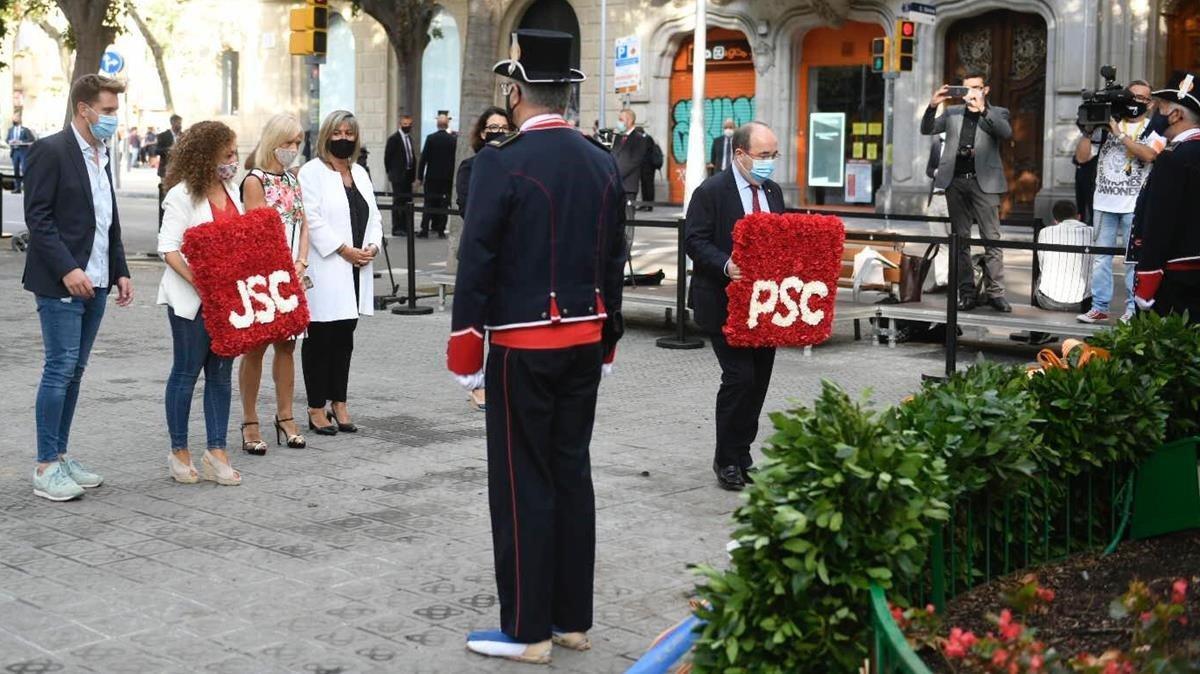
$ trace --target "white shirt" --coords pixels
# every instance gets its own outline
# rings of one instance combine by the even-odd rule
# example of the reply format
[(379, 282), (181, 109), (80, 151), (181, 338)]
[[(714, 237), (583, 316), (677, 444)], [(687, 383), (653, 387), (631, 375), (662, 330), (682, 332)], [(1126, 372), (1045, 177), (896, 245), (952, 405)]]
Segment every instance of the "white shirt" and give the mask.
[[(1081, 303), (1090, 293), (1090, 281), (1092, 273), (1092, 256), (1062, 252), (1038, 251), (1040, 274), (1038, 282), (1038, 290), (1049, 299), (1066, 304)], [(1094, 229), (1077, 220), (1071, 219), (1043, 229), (1038, 234), (1038, 243), (1080, 246), (1089, 246), (1094, 244)]]
[(405, 150), (406, 160), (406, 169), (410, 169), (413, 168), (413, 155), (411, 143), (411, 140), (407, 132), (401, 130), (400, 134), (401, 134)]
[[(753, 193), (751, 189), (751, 184), (743, 175), (739, 167), (735, 166), (732, 170), (743, 206), (743, 211), (747, 216), (753, 213), (752, 200)], [(757, 188), (759, 206), (762, 213), (770, 212), (767, 197), (762, 185), (758, 185)]]
[(89, 179), (95, 216), (95, 234), (90, 255), (85, 272), (94, 287), (104, 288), (109, 286), (109, 232), (113, 219), (113, 203), (110, 183), (106, 169), (109, 163), (108, 149), (102, 145), (98, 153), (82, 136), (73, 123), (69, 125), (76, 138), (83, 156)]
[[(1131, 153), (1117, 137), (1110, 133), (1099, 150), (1093, 206), (1094, 210), (1118, 214), (1131, 213), (1135, 210), (1137, 197), (1152, 168), (1152, 163), (1145, 163), (1135, 157)], [(1167, 141), (1160, 135), (1152, 131), (1142, 137), (1147, 120), (1136, 123), (1125, 121), (1119, 123), (1122, 132), (1136, 139), (1138, 144), (1149, 146), (1161, 152)]]

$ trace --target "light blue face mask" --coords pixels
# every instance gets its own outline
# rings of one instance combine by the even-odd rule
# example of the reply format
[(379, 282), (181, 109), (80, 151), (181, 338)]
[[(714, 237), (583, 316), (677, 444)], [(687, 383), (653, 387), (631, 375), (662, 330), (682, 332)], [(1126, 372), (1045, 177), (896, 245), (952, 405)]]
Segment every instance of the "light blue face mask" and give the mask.
[(760, 183), (764, 182), (772, 177), (775, 167), (775, 159), (753, 159), (750, 174)]
[[(97, 139), (101, 141), (106, 141), (112, 138), (118, 127), (119, 120), (117, 116), (100, 114), (97, 111), (98, 121), (90, 124), (90, 130)], [(97, 112), (93, 108), (92, 112)]]
[(613, 130), (618, 134), (623, 134), (627, 130), (625, 124), (622, 122), (617, 122)]

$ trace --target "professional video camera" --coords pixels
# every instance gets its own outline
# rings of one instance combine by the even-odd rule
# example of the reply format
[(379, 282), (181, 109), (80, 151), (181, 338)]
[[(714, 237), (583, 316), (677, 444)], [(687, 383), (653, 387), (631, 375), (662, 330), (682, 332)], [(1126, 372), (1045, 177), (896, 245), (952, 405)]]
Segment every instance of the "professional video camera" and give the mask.
[(1107, 127), (1110, 119), (1121, 120), (1135, 118), (1145, 113), (1147, 105), (1136, 100), (1128, 88), (1116, 82), (1116, 67), (1111, 65), (1104, 65), (1099, 72), (1105, 81), (1104, 87), (1097, 90), (1084, 90), (1080, 93), (1084, 102), (1078, 107), (1077, 124), (1086, 134), (1098, 127)]

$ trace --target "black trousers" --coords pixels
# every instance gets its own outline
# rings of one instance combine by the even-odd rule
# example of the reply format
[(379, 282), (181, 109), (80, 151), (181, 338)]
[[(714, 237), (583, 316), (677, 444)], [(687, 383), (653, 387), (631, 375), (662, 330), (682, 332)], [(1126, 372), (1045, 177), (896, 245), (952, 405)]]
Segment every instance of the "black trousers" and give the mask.
[[(431, 180), (424, 183), (424, 204), (426, 208), (445, 209), (449, 207), (450, 191), (451, 183), (444, 181), (435, 181)], [(448, 216), (444, 214), (431, 214), (427, 211), (423, 213), (420, 228), (420, 232), (427, 232), (431, 229), (440, 235), (445, 232)]]
[[(408, 231), (408, 216), (411, 211), (413, 202), (411, 195), (412, 183), (391, 182), (393, 197), (393, 205), (391, 211), (391, 231), (393, 236), (398, 236)], [(402, 194), (408, 194), (411, 196), (396, 196)]]
[(769, 387), (776, 352), (775, 348), (743, 348), (730, 346), (720, 332), (710, 335), (714, 352), (722, 369), (722, 376), (716, 402), (716, 447), (715, 458), (717, 465), (723, 467), (732, 465), (749, 468), (753, 462), (750, 453), (750, 447), (757, 435), (762, 407)]
[(589, 451), (602, 364), (601, 344), (551, 350), (524, 350), (491, 345), (486, 368), (488, 476), (489, 500), (502, 632), (519, 641), (530, 643), (550, 639), (552, 626), (566, 632), (587, 631), (592, 625), (595, 554), (595, 509)]
[(304, 381), (309, 408), (320, 409), (330, 402), (346, 402), (351, 359), (354, 345), (354, 334), (357, 324), (357, 319), (325, 322), (313, 322), (309, 324), (307, 336), (303, 341), (301, 357)]
[[(983, 193), (976, 178), (972, 177), (955, 177), (945, 193), (949, 215), (955, 234), (961, 238), (970, 238), (973, 223), (978, 224), (981, 240), (997, 240), (1001, 238), (999, 214), (1000, 195)], [(985, 269), (984, 292), (987, 297), (1003, 297), (1005, 292), (1003, 285), (1003, 250), (997, 247), (985, 246)], [(960, 297), (974, 298), (976, 294), (971, 258), (970, 246), (959, 246), (958, 264)]]
[(1188, 322), (1193, 324), (1200, 323), (1200, 271), (1166, 271), (1161, 284), (1155, 295), (1155, 304), (1152, 309), (1160, 315), (1166, 315), (1173, 312), (1179, 314), (1188, 313)]
[(641, 193), (642, 201), (647, 202), (653, 202), (655, 198), (655, 185), (654, 180), (656, 171), (650, 170), (648, 171), (643, 171), (641, 175)]

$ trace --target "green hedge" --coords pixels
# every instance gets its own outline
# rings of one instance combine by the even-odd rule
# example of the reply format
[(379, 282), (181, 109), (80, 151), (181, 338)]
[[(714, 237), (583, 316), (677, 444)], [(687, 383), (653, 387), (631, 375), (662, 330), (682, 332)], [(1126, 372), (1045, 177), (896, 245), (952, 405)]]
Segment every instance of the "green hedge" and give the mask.
[(700, 596), (710, 604), (697, 613), (706, 622), (695, 646), (694, 671), (730, 674), (814, 672), (856, 672), (866, 656), (869, 584), (875, 582), (885, 589), (918, 578), (933, 529), (947, 519), (947, 502), (959, 496), (983, 493), (1013, 494), (1038, 488), (1040, 472), (1077, 476), (1090, 468), (1129, 464), (1153, 451), (1168, 433), (1188, 433), (1195, 427), (1176, 417), (1183, 414), (1193, 421), (1200, 402), (1200, 331), (1177, 320), (1141, 315), (1130, 324), (1098, 336), (1095, 341), (1114, 352), (1112, 361), (1093, 361), (1082, 367), (1027, 376), (1024, 368), (981, 363), (942, 382), (926, 384), (910, 401), (884, 412), (872, 412), (827, 381), (813, 405), (770, 415), (777, 433), (764, 444), (765, 463), (735, 514), (737, 548), (726, 571), (701, 566)]

